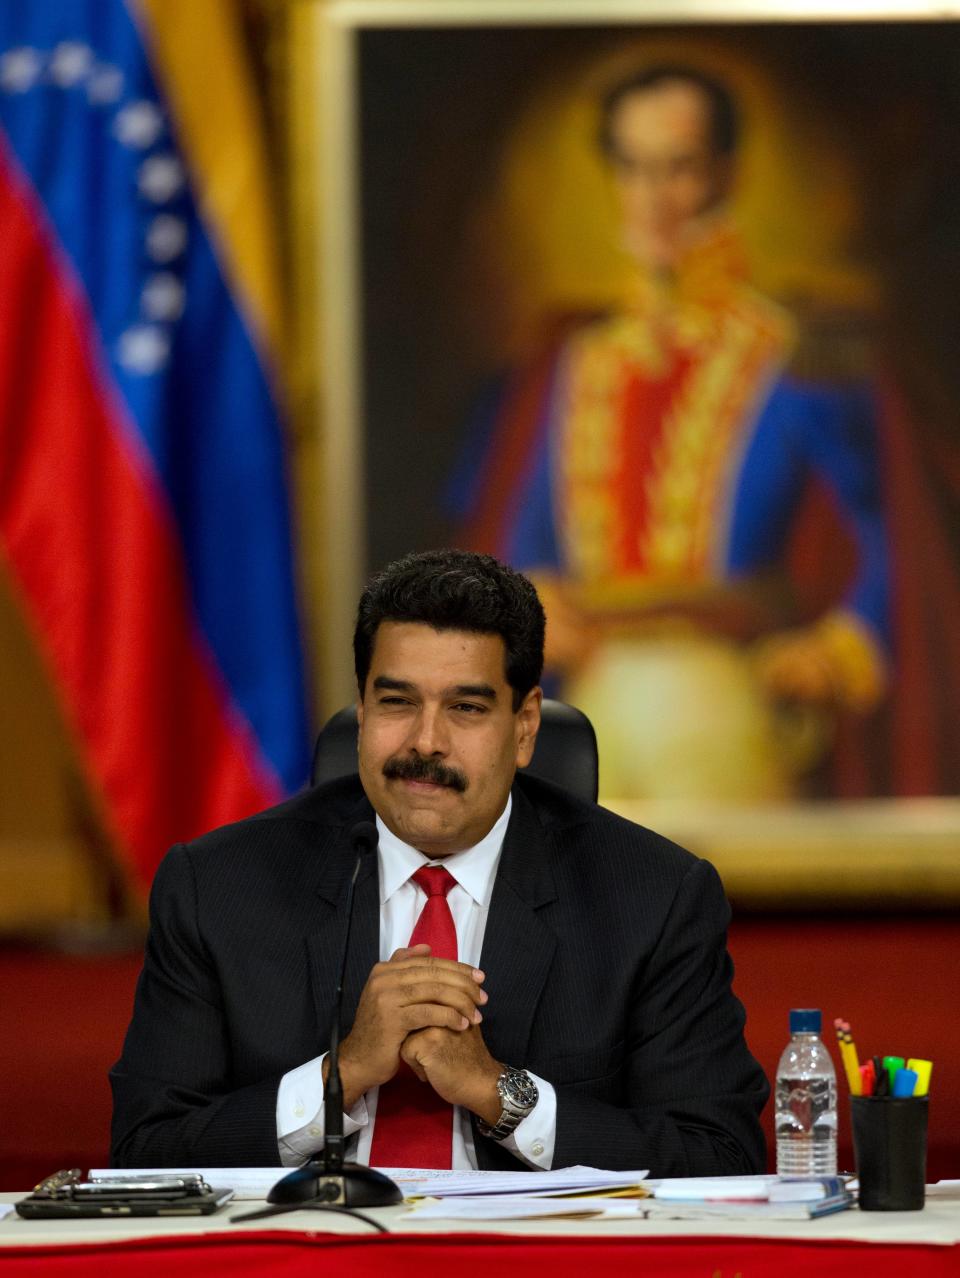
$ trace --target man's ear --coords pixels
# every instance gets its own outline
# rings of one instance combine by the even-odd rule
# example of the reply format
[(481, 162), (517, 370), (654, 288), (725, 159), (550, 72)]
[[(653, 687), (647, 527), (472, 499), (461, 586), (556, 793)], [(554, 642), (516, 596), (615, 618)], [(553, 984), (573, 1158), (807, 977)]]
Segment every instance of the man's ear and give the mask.
[(517, 714), (517, 767), (526, 767), (532, 759), (537, 735), (541, 721), (541, 707), (543, 696), (542, 689), (538, 686), (530, 690), (523, 700)]

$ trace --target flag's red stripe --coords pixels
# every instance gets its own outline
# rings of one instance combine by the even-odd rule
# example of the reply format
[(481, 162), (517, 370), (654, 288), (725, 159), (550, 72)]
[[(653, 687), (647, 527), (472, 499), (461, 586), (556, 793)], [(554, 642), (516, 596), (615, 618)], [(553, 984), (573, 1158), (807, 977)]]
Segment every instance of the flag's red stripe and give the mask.
[(114, 833), (141, 880), (148, 881), (164, 848), (171, 842), (248, 813), (279, 797), (279, 786), (259, 762), (252, 732), (231, 710), (221, 681), (192, 621), (183, 562), (166, 510), (103, 382), (85, 302), (53, 249), (29, 188), (0, 151), (0, 437), (0, 534), (65, 704), (114, 823)]

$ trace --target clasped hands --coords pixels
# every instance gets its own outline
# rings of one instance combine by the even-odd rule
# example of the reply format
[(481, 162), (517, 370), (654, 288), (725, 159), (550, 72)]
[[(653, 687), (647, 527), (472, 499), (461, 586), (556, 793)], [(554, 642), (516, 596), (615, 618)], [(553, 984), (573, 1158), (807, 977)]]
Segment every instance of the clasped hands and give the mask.
[(362, 991), (352, 1029), (341, 1044), (339, 1059), (345, 1109), (349, 1111), (363, 1093), (392, 1079), (403, 1061), (448, 1103), (464, 1106), (492, 1125), (498, 1121), (502, 1107), (495, 1083), (504, 1069), (488, 1052), (480, 1030), (482, 1007), (489, 999), (482, 987), (484, 973), (460, 962), (432, 957), (426, 944), (396, 950), (388, 961), (375, 964)]

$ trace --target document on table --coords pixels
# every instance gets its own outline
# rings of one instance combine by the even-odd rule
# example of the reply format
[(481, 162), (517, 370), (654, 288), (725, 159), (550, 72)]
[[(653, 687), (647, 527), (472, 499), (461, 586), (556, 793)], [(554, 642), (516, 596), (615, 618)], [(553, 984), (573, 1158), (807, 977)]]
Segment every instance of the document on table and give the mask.
[[(613, 1172), (584, 1167), (573, 1167), (552, 1171), (530, 1172), (457, 1171), (401, 1168), (379, 1169), (396, 1182), (406, 1197), (448, 1197), (514, 1194), (534, 1194), (542, 1196), (576, 1193), (620, 1192), (639, 1187), (647, 1171)], [(243, 1168), (171, 1168), (167, 1167), (123, 1172), (113, 1169), (90, 1169), (90, 1179), (127, 1179), (132, 1175), (145, 1176), (181, 1174), (185, 1172), (199, 1172), (212, 1187), (233, 1187), (236, 1199), (263, 1199), (277, 1181), (294, 1169), (278, 1167)]]
[[(438, 1201), (435, 1195), (413, 1204), (404, 1219), (414, 1223), (420, 1220), (509, 1220), (585, 1216), (597, 1219), (632, 1218), (669, 1219), (752, 1218), (764, 1220), (787, 1220), (806, 1219), (847, 1209), (855, 1201), (836, 1178), (800, 1181), (766, 1175), (751, 1177), (677, 1178), (648, 1182), (635, 1197), (608, 1197), (609, 1192), (622, 1194), (624, 1190), (585, 1192), (539, 1188), (530, 1193), (453, 1194)], [(633, 1188), (639, 1178), (633, 1173)]]
[(771, 1220), (799, 1220), (812, 1219), (847, 1210), (855, 1204), (855, 1197), (850, 1193), (814, 1201), (774, 1201), (747, 1199), (717, 1201), (686, 1201), (649, 1198), (637, 1203), (638, 1208), (647, 1219), (699, 1220), (717, 1218)]
[(926, 1186), (926, 1197), (931, 1197), (960, 1200), (960, 1180), (954, 1179), (942, 1180)]
[(802, 1202), (823, 1200), (845, 1192), (849, 1188), (850, 1176), (802, 1177), (779, 1177), (775, 1175), (756, 1175), (752, 1176), (668, 1178), (649, 1182), (650, 1191), (655, 1198), (676, 1201), (737, 1202)]
[(650, 1182), (651, 1199), (646, 1203), (651, 1217), (664, 1216), (674, 1219), (696, 1219), (720, 1216), (739, 1218), (784, 1219), (810, 1218), (848, 1209), (855, 1202), (842, 1177), (806, 1178), (782, 1178), (773, 1176), (670, 1178)]
[(417, 1196), (447, 1198), (489, 1195), (534, 1195), (546, 1197), (562, 1194), (601, 1193), (639, 1188), (647, 1174), (645, 1170), (611, 1172), (582, 1166), (536, 1172), (528, 1171), (506, 1172), (474, 1171), (427, 1171), (412, 1169), (383, 1169), (401, 1188), (407, 1196)]
[(403, 1219), (416, 1224), (422, 1221), (437, 1220), (472, 1221), (517, 1220), (563, 1217), (567, 1218), (618, 1219), (638, 1216), (645, 1204), (639, 1200), (588, 1196), (572, 1198), (544, 1197), (528, 1194), (486, 1194), (480, 1197), (456, 1196), (444, 1199), (427, 1198), (414, 1203)]
[(651, 1182), (651, 1192), (655, 1198), (676, 1201), (767, 1201), (770, 1187), (778, 1180), (774, 1174), (736, 1177), (699, 1177), (665, 1178)]

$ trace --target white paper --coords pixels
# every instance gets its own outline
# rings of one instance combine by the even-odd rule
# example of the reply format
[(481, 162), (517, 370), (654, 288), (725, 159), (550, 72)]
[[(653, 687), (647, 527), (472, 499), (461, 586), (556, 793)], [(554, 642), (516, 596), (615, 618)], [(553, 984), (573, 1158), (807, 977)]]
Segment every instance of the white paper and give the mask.
[(769, 1187), (768, 1195), (770, 1202), (815, 1202), (835, 1195), (846, 1187), (847, 1177), (835, 1176), (831, 1177), (801, 1179), (795, 1178), (778, 1179)]
[(777, 1177), (772, 1175), (734, 1177), (701, 1177), (667, 1178), (653, 1182), (651, 1187), (654, 1198), (674, 1201), (763, 1201), (767, 1199), (770, 1185), (777, 1181)]
[(0, 1221), (4, 1218), (15, 1211), (15, 1204), (0, 1203)]
[[(819, 1204), (807, 1202), (786, 1203), (751, 1200), (703, 1201), (699, 1202), (648, 1198), (639, 1202), (638, 1206), (644, 1215), (654, 1219), (701, 1220), (716, 1218), (745, 1220), (776, 1221), (806, 1220), (817, 1217)], [(855, 1200), (851, 1198), (844, 1208), (852, 1206)]]
[(414, 1222), (434, 1220), (478, 1221), (501, 1220), (522, 1220), (549, 1217), (565, 1217), (618, 1218), (638, 1216), (644, 1200), (612, 1199), (590, 1197), (577, 1199), (545, 1198), (524, 1194), (499, 1196), (488, 1194), (480, 1197), (457, 1196), (441, 1200), (427, 1200), (411, 1209), (403, 1219)]
[(926, 1186), (926, 1196), (950, 1199), (960, 1199), (960, 1180), (954, 1179), (942, 1180)]
[(648, 1173), (644, 1170), (614, 1172), (578, 1166), (549, 1171), (532, 1172), (458, 1171), (430, 1171), (390, 1168), (382, 1169), (409, 1196), (417, 1195), (445, 1198), (465, 1196), (531, 1194), (546, 1196), (589, 1190), (598, 1192), (636, 1186), (642, 1182)]

